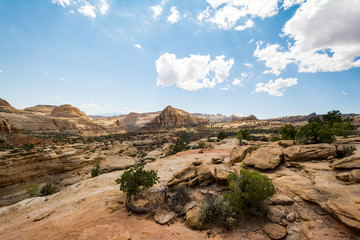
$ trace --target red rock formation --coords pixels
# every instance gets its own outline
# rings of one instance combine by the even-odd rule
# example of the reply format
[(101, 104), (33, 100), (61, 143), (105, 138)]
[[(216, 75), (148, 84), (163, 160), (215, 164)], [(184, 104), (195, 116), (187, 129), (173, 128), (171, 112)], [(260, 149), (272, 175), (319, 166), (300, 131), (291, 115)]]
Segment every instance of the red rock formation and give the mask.
[(205, 119), (195, 117), (189, 113), (179, 109), (173, 108), (173, 107), (169, 105), (154, 119), (149, 123), (146, 126), (146, 128), (156, 129), (161, 128), (171, 128), (178, 127), (195, 126), (209, 123), (209, 121)]

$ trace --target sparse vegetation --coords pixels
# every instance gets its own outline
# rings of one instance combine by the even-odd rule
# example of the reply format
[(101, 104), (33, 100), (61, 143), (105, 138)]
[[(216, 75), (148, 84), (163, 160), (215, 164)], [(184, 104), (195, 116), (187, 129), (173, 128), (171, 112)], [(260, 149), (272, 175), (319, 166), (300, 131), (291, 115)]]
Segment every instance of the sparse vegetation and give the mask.
[(276, 134), (275, 134), (271, 136), (270, 141), (271, 141), (273, 142), (278, 141), (282, 139)]
[(96, 162), (94, 167), (91, 172), (91, 177), (95, 177), (100, 175), (101, 168), (100, 165), (100, 160), (96, 160), (98, 161)]
[(47, 184), (43, 187), (42, 188), (40, 192), (43, 196), (51, 195), (54, 191), (54, 188), (53, 188), (51, 183), (45, 183)]
[(345, 152), (345, 156), (344, 154), (345, 158), (347, 156), (353, 155), (356, 150), (357, 150), (356, 147), (349, 145), (351, 146), (345, 146), (344, 148)]
[(229, 137), (229, 134), (228, 133), (224, 131), (220, 131), (219, 133), (218, 131), (217, 137), (219, 141), (220, 141)]
[(175, 142), (175, 144), (170, 145), (170, 148), (169, 155), (172, 155), (182, 151), (188, 150), (190, 148), (181, 138), (177, 138), (179, 139)]
[(177, 213), (182, 213), (187, 202), (188, 203), (191, 199), (191, 198), (186, 187), (184, 186), (177, 186), (175, 189), (175, 195), (171, 198), (171, 202), (169, 204), (171, 210)]
[(261, 174), (256, 171), (252, 171), (245, 169), (240, 169), (240, 176), (236, 173), (229, 174), (227, 180), (228, 180), (230, 192), (225, 195), (225, 199), (229, 201), (232, 206), (233, 206), (235, 211), (240, 212), (247, 211), (259, 208), (261, 203), (266, 199), (271, 196), (275, 193), (275, 188), (273, 184), (266, 175)]
[(30, 197), (33, 197), (37, 195), (38, 193), (38, 184), (34, 183), (30, 183), (26, 188), (26, 192), (28, 193)]
[(229, 201), (225, 199), (221, 196), (216, 197), (212, 195), (207, 195), (205, 199), (204, 203), (201, 208), (201, 218), (202, 226), (211, 225), (215, 225), (220, 226), (226, 230), (231, 230), (235, 221), (235, 214), (233, 211)]
[(251, 138), (250, 131), (247, 129), (240, 129), (240, 130), (237, 134), (237, 138), (239, 141), (240, 146), (242, 143), (243, 139), (247, 140), (251, 140)]

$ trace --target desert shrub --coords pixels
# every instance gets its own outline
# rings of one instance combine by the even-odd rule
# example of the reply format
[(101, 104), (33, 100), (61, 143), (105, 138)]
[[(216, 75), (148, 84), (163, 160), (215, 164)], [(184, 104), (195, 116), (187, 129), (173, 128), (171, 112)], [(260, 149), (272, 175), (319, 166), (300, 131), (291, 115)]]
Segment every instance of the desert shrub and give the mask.
[(128, 197), (138, 194), (140, 191), (140, 189), (146, 189), (152, 187), (157, 181), (158, 183), (157, 171), (151, 170), (150, 171), (144, 170), (144, 166), (140, 164), (136, 164), (136, 165), (131, 166), (128, 170), (123, 173), (120, 178), (116, 179), (116, 183), (121, 185), (120, 186), (120, 190), (126, 193)]
[(284, 126), (280, 127), (279, 132), (281, 136), (281, 139), (286, 140), (295, 140), (295, 138), (297, 131), (295, 127), (291, 124), (285, 124)]
[(51, 195), (54, 191), (54, 188), (53, 188), (51, 183), (47, 183), (44, 187), (43, 186), (40, 192), (43, 196)]
[(220, 141), (229, 137), (229, 134), (227, 132), (223, 131), (219, 131), (217, 135), (218, 140)]
[(101, 168), (100, 165), (100, 160), (98, 160), (95, 164), (95, 165), (91, 172), (91, 177), (95, 177), (100, 175)]
[(175, 144), (170, 145), (170, 148), (169, 155), (172, 155), (182, 151), (188, 150), (189, 148), (189, 146), (180, 138), (178, 138), (176, 142), (175, 143)]
[(275, 134), (271, 136), (270, 141), (274, 142), (277, 141), (281, 140), (281, 138), (277, 135)]
[(38, 184), (34, 183), (30, 183), (26, 188), (26, 192), (28, 193), (30, 197), (33, 197), (37, 195), (38, 193)]
[(261, 174), (256, 171), (252, 171), (245, 169), (240, 169), (240, 176), (236, 173), (229, 174), (227, 180), (228, 180), (230, 192), (225, 195), (225, 199), (229, 201), (232, 206), (234, 207), (235, 211), (240, 212), (247, 210), (257, 209), (264, 200), (271, 196), (275, 193), (275, 188), (273, 184), (266, 175)]
[(196, 147), (198, 149), (203, 149), (207, 147), (206, 143), (201, 141), (201, 143), (200, 141)]
[(344, 154), (345, 158), (347, 156), (353, 155), (356, 150), (357, 150), (356, 147), (349, 145), (351, 146), (345, 146), (344, 148), (345, 152), (345, 156)]
[(175, 195), (171, 198), (171, 202), (169, 203), (170, 207), (171, 210), (177, 213), (182, 213), (187, 202), (188, 203), (191, 199), (190, 194), (185, 186), (177, 186), (175, 189)]
[(13, 153), (11, 154), (16, 153), (22, 152), (21, 151), (21, 149), (17, 148), (15, 148), (11, 150), (10, 153)]
[(212, 195), (207, 195), (203, 204), (201, 208), (201, 218), (202, 226), (204, 226), (214, 224), (218, 226), (220, 226), (227, 230), (231, 229), (235, 221), (235, 213), (234, 213), (229, 201), (225, 199), (221, 196), (215, 197)]
[(216, 142), (215, 139), (213, 139), (209, 137), (208, 138), (208, 142)]

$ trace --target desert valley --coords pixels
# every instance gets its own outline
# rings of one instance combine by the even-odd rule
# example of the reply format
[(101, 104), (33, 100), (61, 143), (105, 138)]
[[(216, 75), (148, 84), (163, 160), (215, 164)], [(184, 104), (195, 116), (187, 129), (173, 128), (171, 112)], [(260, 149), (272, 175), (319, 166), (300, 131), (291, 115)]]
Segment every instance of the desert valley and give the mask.
[[(351, 119), (352, 128), (344, 137), (334, 133), (334, 139), (329, 141), (301, 140), (299, 133), (316, 118), (325, 123), (328, 116), (339, 119), (340, 113), (333, 111), (324, 116), (314, 114), (261, 120), (254, 116), (244, 117), (217, 115), (193, 114), (168, 106), (162, 111), (150, 113), (133, 113), (114, 117), (88, 116), (77, 108), (70, 105), (53, 106), (39, 105), (21, 110), (13, 108), (5, 99), (0, 99), (0, 217), (0, 239), (233, 239), (358, 239), (360, 228), (360, 135), (356, 127), (360, 124), (360, 115), (353, 114), (340, 117), (340, 121)], [(235, 202), (224, 197), (232, 191), (228, 176), (245, 170), (258, 172), (274, 185), (274, 191), (255, 208), (236, 208)], [(116, 182), (126, 171), (134, 173), (136, 166), (142, 166), (144, 171), (154, 170), (158, 177), (151, 186), (141, 188), (128, 199), (125, 190), (119, 191), (119, 186)], [(292, 126), (298, 134), (289, 138), (283, 126)], [(254, 191), (261, 191), (255, 186)]]

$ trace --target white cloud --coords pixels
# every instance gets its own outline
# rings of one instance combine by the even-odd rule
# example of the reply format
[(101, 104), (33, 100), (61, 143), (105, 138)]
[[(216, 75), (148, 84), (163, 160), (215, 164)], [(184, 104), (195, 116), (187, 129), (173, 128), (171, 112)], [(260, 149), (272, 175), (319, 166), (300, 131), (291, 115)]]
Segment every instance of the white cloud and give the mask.
[(142, 46), (139, 44), (134, 44), (134, 48), (135, 47), (139, 49), (142, 49)]
[(85, 103), (78, 106), (78, 108), (84, 111), (88, 114), (94, 114), (103, 113), (112, 109), (113, 108), (109, 105), (101, 106), (95, 103), (89, 102), (91, 103)]
[(185, 90), (197, 90), (203, 88), (213, 88), (218, 83), (225, 81), (229, 75), (229, 72), (235, 61), (231, 58), (226, 61), (224, 56), (217, 56), (212, 62), (209, 55), (190, 55), (190, 57), (181, 58), (177, 58), (175, 54), (165, 53), (156, 60), (156, 68), (158, 73), (157, 84), (159, 86), (169, 86), (176, 83), (176, 86)]
[(347, 92), (343, 91), (341, 92), (345, 97), (347, 94)]
[(253, 67), (253, 64), (249, 63), (248, 63), (243, 64), (247, 67)]
[(4, 70), (0, 69), (0, 73), (4, 72), (2, 71)]
[(67, 80), (64, 78), (59, 79), (62, 81), (63, 81)]
[(249, 44), (253, 42), (255, 40), (253, 38), (246, 43)]
[(297, 85), (297, 79), (295, 78), (288, 78), (286, 79), (281, 78), (277, 79), (275, 81), (271, 80), (267, 83), (260, 83), (256, 84), (256, 87), (255, 92), (266, 92), (274, 96), (283, 96), (284, 92), (287, 91), (283, 88), (286, 88), (291, 87)]
[(52, 2), (60, 5), (65, 8), (70, 5), (71, 1), (72, 0), (52, 0)]
[(282, 7), (286, 10), (296, 5), (304, 3), (305, 0), (284, 0), (283, 3)]
[[(258, 17), (262, 18), (274, 16), (278, 11), (278, 0), (215, 0), (207, 0), (207, 3), (210, 5), (211, 9), (209, 8), (202, 12), (198, 16), (198, 20), (213, 23), (218, 26), (218, 28), (227, 30), (233, 28), (239, 20), (246, 24), (237, 26), (235, 29), (240, 31), (250, 27), (254, 26), (254, 21), (253, 23), (252, 18)], [(245, 22), (246, 18), (248, 20)]]
[(229, 86), (224, 87), (220, 88), (221, 91), (228, 91), (229, 90)]
[(250, 19), (246, 21), (245, 24), (237, 26), (236, 28), (235, 26), (235, 30), (240, 31), (242, 31), (248, 28), (251, 28), (256, 24)]
[(100, 0), (99, 3), (99, 10), (102, 15), (106, 14), (109, 9), (109, 5), (106, 0)]
[(168, 16), (167, 21), (171, 23), (175, 23), (180, 20), (180, 16), (179, 11), (175, 8), (177, 7), (171, 7), (171, 15)]
[(235, 78), (233, 82), (231, 83), (235, 86), (244, 86), (243, 80), (241, 79)]
[(153, 9), (153, 18), (156, 19), (157, 19), (157, 17), (161, 15), (163, 10), (161, 6), (162, 5), (158, 5), (156, 6), (151, 7), (152, 11)]
[(96, 18), (95, 8), (96, 10), (96, 8), (88, 2), (86, 1), (84, 1), (84, 5), (79, 8), (78, 11), (85, 16), (87, 16), (94, 19)]
[(288, 50), (283, 50), (278, 44), (268, 45), (260, 50), (260, 43), (254, 53), (258, 60), (265, 61), (265, 65), (271, 69), (267, 71), (278, 75), (288, 64), (293, 63), (298, 64), (298, 72), (330, 72), (347, 70), (354, 67), (360, 67), (360, 36), (359, 26), (360, 18), (360, 5), (358, 0), (349, 0), (345, 1), (331, 0), (309, 0), (302, 4), (291, 19), (284, 25), (282, 36), (294, 40), (294, 43), (289, 45)]

